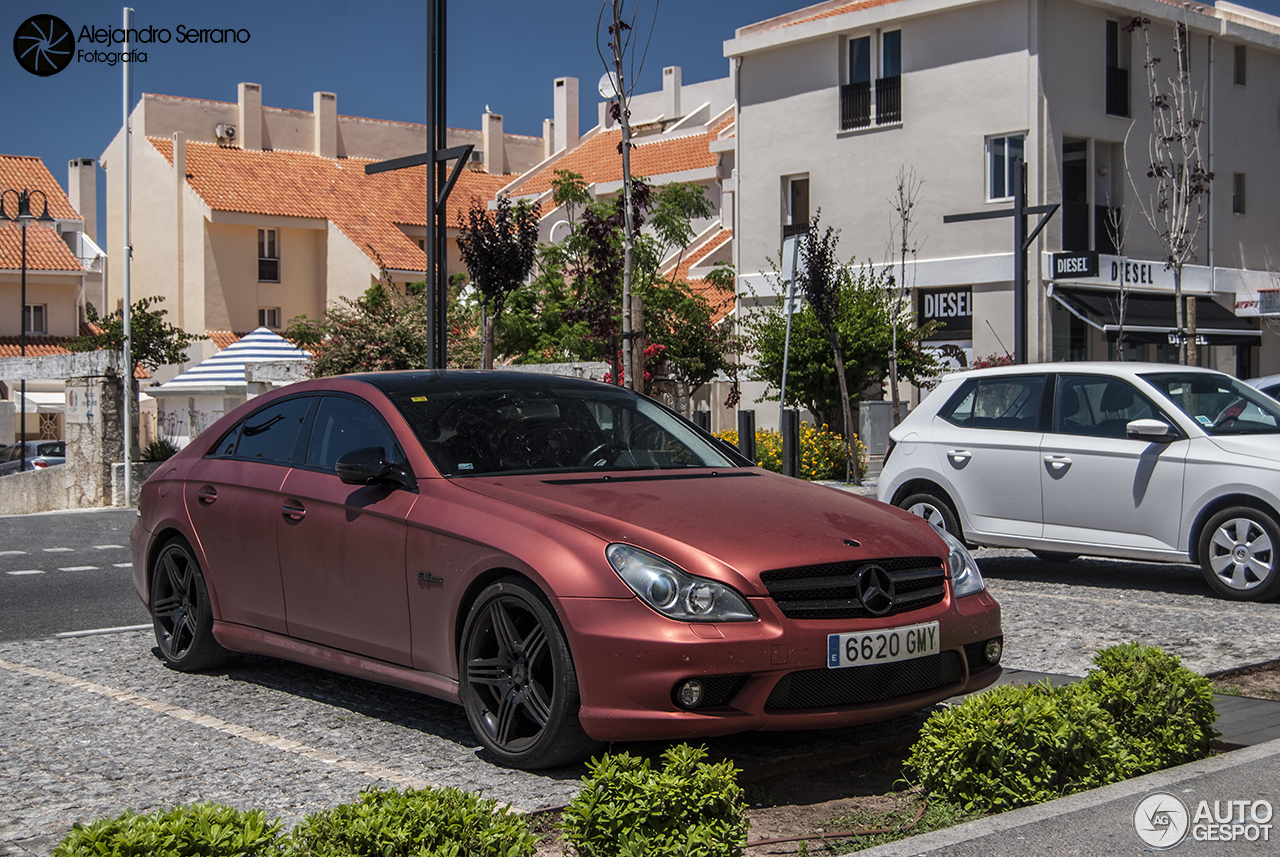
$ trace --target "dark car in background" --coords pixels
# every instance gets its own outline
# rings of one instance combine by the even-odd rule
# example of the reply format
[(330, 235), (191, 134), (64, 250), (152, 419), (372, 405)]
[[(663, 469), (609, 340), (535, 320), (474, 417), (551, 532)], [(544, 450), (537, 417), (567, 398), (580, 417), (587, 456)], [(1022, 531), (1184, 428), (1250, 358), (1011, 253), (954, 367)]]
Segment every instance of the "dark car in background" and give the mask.
[[(65, 463), (65, 441), (29, 441), (25, 443), (26, 451), (25, 470), (29, 471), (41, 469)], [(16, 473), (23, 468), (23, 444), (16, 443), (0, 451), (0, 476)]]
[(361, 374), (298, 383), (251, 400), (227, 415), (167, 462), (143, 485), (132, 541), (135, 587), (152, 614), (161, 657), (178, 671), (210, 668), (229, 650), (270, 655), (379, 681), (460, 703), (491, 759), (520, 768), (547, 767), (581, 760), (610, 741), (713, 736), (752, 730), (836, 727), (888, 719), (991, 684), (1000, 675), (1001, 613), (962, 543), (918, 517), (860, 496), (766, 472), (653, 400), (613, 385), (516, 372), (445, 371)]

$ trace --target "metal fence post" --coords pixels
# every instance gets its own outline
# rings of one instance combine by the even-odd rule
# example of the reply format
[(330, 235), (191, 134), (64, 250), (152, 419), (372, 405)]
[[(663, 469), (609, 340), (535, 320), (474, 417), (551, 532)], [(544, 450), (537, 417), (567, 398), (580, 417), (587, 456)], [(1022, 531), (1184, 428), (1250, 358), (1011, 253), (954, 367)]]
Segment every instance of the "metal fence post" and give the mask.
[(738, 423), (739, 449), (742, 454), (754, 463), (756, 463), (755, 410), (738, 410)]
[(782, 413), (781, 433), (782, 437), (782, 475), (793, 477), (799, 476), (800, 450), (799, 411), (795, 409), (784, 409)]
[(697, 409), (693, 411), (692, 415), (694, 424), (705, 431), (711, 432), (711, 414), (710, 410)]

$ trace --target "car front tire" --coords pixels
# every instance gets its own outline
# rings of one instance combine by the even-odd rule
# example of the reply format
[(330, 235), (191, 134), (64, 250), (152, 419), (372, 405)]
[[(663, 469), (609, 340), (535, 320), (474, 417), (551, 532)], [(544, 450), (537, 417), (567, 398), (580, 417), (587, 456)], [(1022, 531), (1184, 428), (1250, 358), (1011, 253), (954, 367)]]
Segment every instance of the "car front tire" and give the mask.
[(901, 508), (926, 520), (944, 529), (950, 534), (958, 538), (963, 538), (957, 518), (949, 503), (940, 496), (928, 491), (923, 491), (908, 496), (897, 504)]
[(1280, 558), (1276, 555), (1280, 544), (1280, 527), (1270, 515), (1252, 507), (1234, 507), (1220, 511), (1209, 520), (1201, 534), (1199, 549), (1200, 564), (1207, 582), (1220, 595), (1233, 600), (1256, 601), (1270, 600), (1280, 593)]
[(459, 656), (459, 692), (471, 727), (487, 751), (500, 763), (520, 769), (550, 768), (582, 761), (604, 746), (584, 733), (577, 716), (580, 702), (574, 663), (558, 621), (543, 595), (522, 579), (509, 577), (483, 590), (468, 614), (463, 631)]
[(188, 543), (180, 536), (167, 541), (157, 554), (152, 566), (150, 610), (160, 655), (169, 667), (184, 672), (206, 670), (220, 665), (229, 659), (229, 653), (218, 644), (212, 634), (213, 619), (210, 598), (198, 563)]

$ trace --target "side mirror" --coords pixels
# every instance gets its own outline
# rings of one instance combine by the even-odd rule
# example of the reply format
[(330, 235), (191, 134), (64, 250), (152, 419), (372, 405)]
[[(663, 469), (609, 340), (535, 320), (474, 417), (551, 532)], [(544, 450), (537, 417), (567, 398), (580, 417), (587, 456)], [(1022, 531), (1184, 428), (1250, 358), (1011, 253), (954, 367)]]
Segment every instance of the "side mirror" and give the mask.
[(403, 467), (387, 461), (383, 447), (369, 447), (351, 451), (341, 456), (336, 463), (336, 472), (343, 483), (357, 485), (368, 485), (383, 484), (399, 488), (412, 488), (414, 483)]
[(1174, 430), (1169, 424), (1157, 419), (1138, 419), (1126, 423), (1126, 435), (1129, 439), (1142, 440), (1159, 443), (1169, 443), (1176, 439), (1176, 434)]

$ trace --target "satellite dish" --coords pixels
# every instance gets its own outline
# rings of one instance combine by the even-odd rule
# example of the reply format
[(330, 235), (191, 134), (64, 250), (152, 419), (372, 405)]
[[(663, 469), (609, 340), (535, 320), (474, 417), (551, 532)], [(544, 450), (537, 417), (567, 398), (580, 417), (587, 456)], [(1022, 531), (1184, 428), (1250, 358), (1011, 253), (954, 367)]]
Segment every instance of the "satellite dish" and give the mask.
[(606, 72), (600, 79), (598, 85), (598, 91), (601, 97), (607, 99), (611, 100), (618, 97), (620, 87), (618, 85), (616, 75), (611, 72)]

